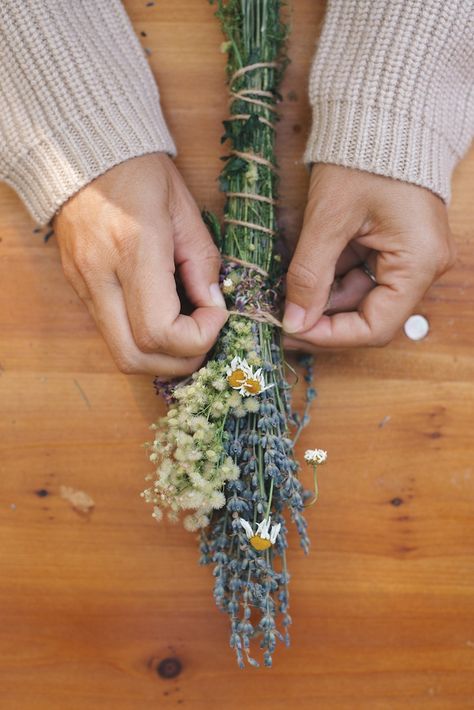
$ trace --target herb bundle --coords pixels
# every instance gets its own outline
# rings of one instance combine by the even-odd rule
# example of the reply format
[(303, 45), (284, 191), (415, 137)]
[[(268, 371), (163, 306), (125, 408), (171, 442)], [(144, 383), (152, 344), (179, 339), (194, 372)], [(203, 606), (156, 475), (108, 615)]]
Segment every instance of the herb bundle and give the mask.
[[(253, 642), (259, 642), (265, 666), (271, 666), (277, 639), (289, 643), (289, 608), (287, 559), (287, 528), (284, 513), (287, 509), (298, 531), (301, 546), (307, 553), (309, 543), (303, 509), (311, 493), (302, 488), (293, 451), (296, 438), (309, 419), (308, 412), (314, 396), (311, 359), (305, 359), (306, 409), (302, 418), (292, 411), (278, 318), (282, 295), (282, 271), (280, 255), (276, 252), (277, 225), (276, 221), (277, 169), (274, 148), (279, 83), (285, 66), (284, 47), (287, 29), (280, 16), (281, 0), (218, 0), (216, 13), (226, 38), (222, 49), (228, 53), (227, 71), (231, 102), (223, 140), (231, 145), (220, 178), (220, 188), (226, 195), (223, 230), (213, 214), (204, 215), (223, 256), (221, 285), (231, 315), (205, 365), (187, 381), (171, 385), (157, 381), (157, 387), (167, 398), (170, 406), (167, 415), (154, 425), (155, 439), (150, 445), (150, 458), (157, 470), (147, 476), (151, 486), (141, 494), (153, 507), (153, 516), (160, 521), (166, 508), (169, 519), (177, 520), (181, 511), (185, 511), (184, 526), (191, 531), (200, 530), (201, 563), (214, 565), (214, 595), (217, 606), (229, 615), (231, 627), (230, 644), (235, 650), (239, 665), (260, 665), (252, 654)], [(326, 459), (325, 451), (313, 450), (305, 458), (314, 468), (316, 488), (316, 467)], [(283, 633), (276, 627), (279, 616)]]

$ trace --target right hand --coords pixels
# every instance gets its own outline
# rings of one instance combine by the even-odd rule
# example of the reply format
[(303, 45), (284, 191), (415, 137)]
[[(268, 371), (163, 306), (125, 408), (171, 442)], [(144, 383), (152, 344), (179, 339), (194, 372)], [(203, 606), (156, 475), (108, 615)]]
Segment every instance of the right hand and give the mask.
[[(176, 377), (188, 374), (198, 369), (229, 316), (218, 283), (220, 260), (219, 253), (201, 218), (199, 211), (174, 163), (165, 153), (155, 153), (126, 161), (114, 167), (85, 186), (62, 206), (54, 221), (65, 275), (88, 308), (102, 334), (119, 369), (126, 373), (147, 373), (164, 377)], [(174, 276), (177, 266), (187, 295), (195, 308), (191, 316), (183, 315)]]
[[(286, 334), (285, 348), (315, 352), (322, 348), (337, 348), (386, 345), (392, 339), (434, 281), (454, 264), (455, 248), (449, 228), (446, 206), (439, 197), (426, 188), (398, 180), (351, 168), (328, 164), (316, 164), (312, 169), (309, 194), (302, 231), (287, 275), (287, 302), (283, 325)], [(361, 267), (365, 261), (374, 274), (376, 285)]]

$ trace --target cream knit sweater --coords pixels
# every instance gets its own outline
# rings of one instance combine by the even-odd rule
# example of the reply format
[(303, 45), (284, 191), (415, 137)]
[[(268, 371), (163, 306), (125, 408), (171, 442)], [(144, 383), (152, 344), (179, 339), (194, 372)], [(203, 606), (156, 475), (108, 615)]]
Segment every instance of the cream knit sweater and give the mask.
[[(160, 106), (158, 91), (146, 59), (119, 0), (0, 0), (0, 177), (17, 191), (36, 220), (44, 225), (70, 196), (106, 170), (127, 159), (155, 151), (176, 155), (176, 148), (165, 123)], [(474, 41), (474, 0), (329, 0), (324, 24), (310, 74), (310, 100), (313, 111), (313, 122), (303, 161), (336, 163), (423, 185), (448, 201), (451, 171), (468, 147), (474, 131), (473, 57)]]

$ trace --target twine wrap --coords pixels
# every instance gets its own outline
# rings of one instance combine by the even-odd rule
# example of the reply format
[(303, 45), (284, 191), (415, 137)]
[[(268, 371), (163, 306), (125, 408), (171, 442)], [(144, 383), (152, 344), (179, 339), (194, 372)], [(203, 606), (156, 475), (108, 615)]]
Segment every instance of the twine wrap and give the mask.
[[(282, 325), (279, 314), (283, 291), (283, 283), (282, 276), (270, 278), (270, 273), (258, 265), (230, 255), (223, 255), (223, 266), (221, 272), (221, 287), (225, 279), (232, 280), (232, 286), (223, 287), (230, 314), (245, 317), (257, 322), (266, 323), (281, 329)], [(234, 121), (238, 120), (245, 121), (256, 116), (260, 122), (273, 129), (278, 118), (275, 104), (277, 97), (274, 91), (250, 86), (235, 85), (236, 81), (248, 73), (256, 70), (271, 69), (278, 69), (279, 64), (273, 61), (269, 62), (257, 62), (240, 68), (230, 77), (229, 86), (231, 111), (235, 102), (244, 102), (248, 107), (248, 113), (234, 113), (229, 120)], [(277, 231), (271, 226), (252, 219), (252, 210), (247, 216), (225, 216), (224, 223), (232, 226), (259, 232), (266, 237), (275, 238)], [(274, 208), (278, 201), (271, 195), (260, 194), (250, 186), (239, 192), (230, 190), (226, 192), (227, 199), (238, 199), (256, 203), (265, 203)], [(261, 166), (276, 174), (278, 168), (269, 159), (251, 150), (239, 150), (234, 147), (230, 154), (257, 166)], [(267, 112), (266, 116), (261, 114)]]
[[(281, 328), (282, 324), (278, 317), (283, 293), (283, 274), (276, 278), (271, 278), (269, 273), (252, 263), (233, 257), (224, 255), (220, 278), (220, 282), (226, 297), (230, 314), (248, 318), (257, 322), (266, 323)], [(232, 290), (227, 290), (223, 284), (226, 279), (232, 280)]]

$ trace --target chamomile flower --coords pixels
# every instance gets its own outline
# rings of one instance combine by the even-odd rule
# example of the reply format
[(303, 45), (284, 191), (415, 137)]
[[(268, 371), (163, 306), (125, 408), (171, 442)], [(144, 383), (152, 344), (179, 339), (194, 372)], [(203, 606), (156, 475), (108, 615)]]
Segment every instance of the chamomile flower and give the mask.
[(304, 455), (304, 459), (313, 467), (314, 481), (314, 495), (311, 501), (305, 504), (304, 507), (308, 507), (312, 505), (318, 500), (319, 494), (317, 475), (317, 469), (319, 464), (323, 464), (327, 459), (327, 452), (323, 450), (319, 449), (313, 449), (315, 450), (307, 449)]
[(304, 455), (304, 458), (308, 463), (321, 464), (325, 462), (327, 458), (327, 451), (320, 449), (314, 449), (316, 450), (307, 449)]
[(246, 360), (239, 357), (235, 355), (226, 371), (227, 379), (228, 382), (233, 389), (239, 390), (247, 378), (251, 373), (251, 369)]
[(247, 360), (237, 356), (234, 357), (226, 371), (228, 383), (231, 387), (239, 392), (244, 397), (257, 395), (274, 386), (274, 384), (266, 385), (261, 367), (255, 370), (248, 364)]
[(266, 385), (261, 367), (255, 371), (251, 371), (251, 372), (240, 389), (240, 393), (245, 396), (253, 396), (257, 395), (266, 390), (274, 386), (274, 384)]
[(272, 546), (276, 540), (281, 527), (280, 523), (271, 525), (271, 517), (263, 519), (260, 523), (257, 524), (257, 528), (255, 532), (249, 522), (242, 518), (238, 518), (240, 523), (244, 529), (251, 545), (257, 550), (265, 550)]

